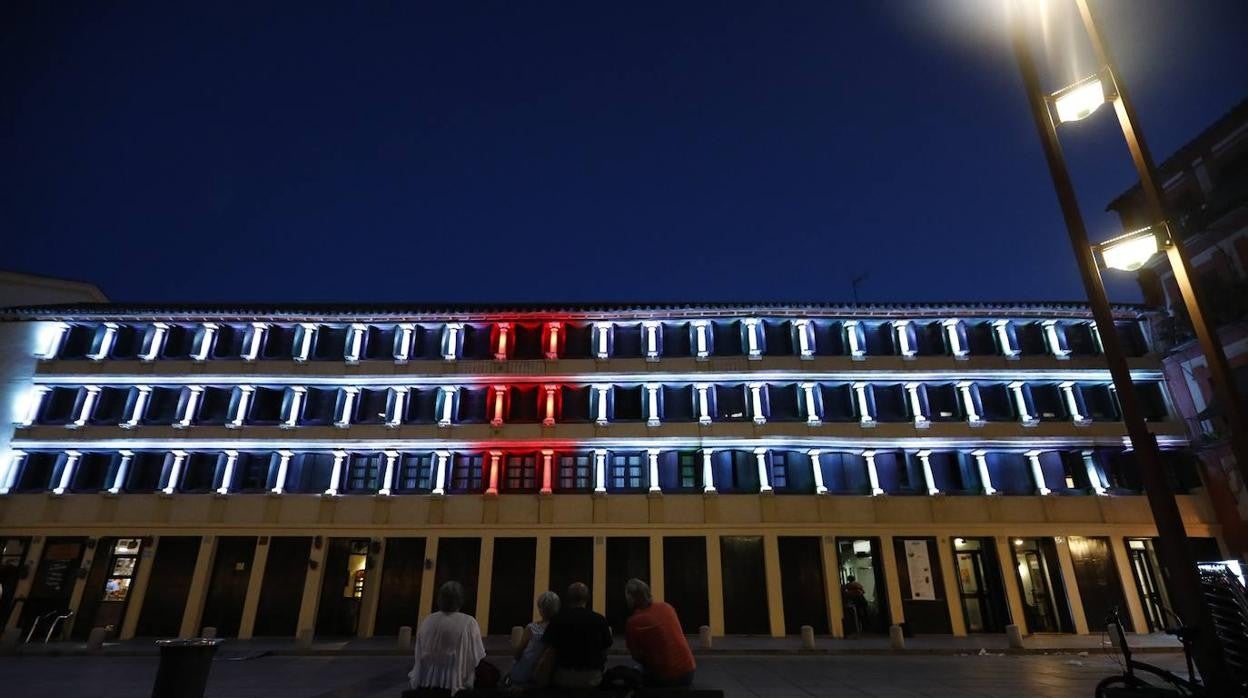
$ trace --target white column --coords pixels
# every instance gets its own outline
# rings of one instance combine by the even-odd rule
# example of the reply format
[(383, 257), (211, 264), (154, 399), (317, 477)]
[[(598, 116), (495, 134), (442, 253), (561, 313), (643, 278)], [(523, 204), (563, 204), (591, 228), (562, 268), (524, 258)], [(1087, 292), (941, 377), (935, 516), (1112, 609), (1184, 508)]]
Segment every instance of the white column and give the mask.
[(20, 469), (25, 456), (25, 452), (16, 450), (5, 453), (0, 470), (0, 495), (8, 495), (15, 483), (17, 475)]
[(608, 413), (610, 385), (596, 385), (593, 387), (597, 397), (595, 421), (597, 425), (604, 426), (609, 423)]
[(120, 460), (112, 485), (107, 489), (110, 494), (117, 494), (124, 488), (128, 473), (129, 467), (134, 455), (133, 451), (127, 450), (119, 450)]
[(342, 473), (344, 461), (347, 455), (346, 451), (336, 450), (333, 453), (334, 459), (329, 486), (327, 490), (323, 493), (326, 496), (335, 496), (339, 495), (341, 487)]
[(912, 359), (916, 357), (917, 353), (916, 347), (912, 346), (910, 340), (908, 330), (911, 320), (896, 320), (892, 322), (898, 344), (899, 352), (902, 357), (908, 359)]
[(392, 428), (396, 428), (402, 425), (403, 418), (406, 406), (406, 402), (410, 388), (402, 386), (390, 388), (389, 412), (386, 417), (386, 426)]
[(905, 388), (907, 392), (912, 412), (914, 416), (914, 424), (916, 428), (926, 428), (930, 427), (930, 421), (924, 413), (922, 404), (918, 393), (919, 383), (906, 383)]
[(551, 449), (543, 449), (541, 452), (542, 459), (541, 494), (551, 494), (553, 490), (554, 466), (553, 461), (554, 451)]
[(876, 422), (870, 408), (866, 395), (867, 384), (862, 382), (852, 384), (853, 391), (854, 390), (860, 413), (860, 426), (867, 428), (875, 427)]
[(1002, 350), (1002, 354), (1007, 358), (1011, 359), (1015, 359), (1019, 357), (1019, 350), (1011, 343), (1008, 330), (1010, 325), (1010, 320), (993, 320), (992, 324)]
[(253, 392), (257, 389), (250, 386), (238, 386), (238, 404), (235, 408), (235, 412), (228, 422), (226, 422), (226, 427), (235, 429), (242, 427), (242, 423), (247, 417), (247, 407), (251, 405), (251, 397)]
[(660, 449), (648, 449), (649, 481), (649, 491), (656, 493), (662, 491), (659, 482), (658, 458), (660, 453)]
[(818, 426), (822, 423), (817, 408), (815, 397), (815, 390), (818, 384), (812, 383), (801, 383), (800, 387), (803, 393), (803, 399), (807, 415), (806, 421), (809, 426)]
[(821, 452), (819, 449), (812, 449), (807, 452), (810, 459), (816, 494), (827, 494), (828, 490), (824, 483), (820, 460)]
[(557, 385), (548, 384), (544, 386), (544, 409), (543, 426), (554, 426), (555, 422), (556, 400)]
[(334, 426), (338, 428), (346, 428), (350, 427), (353, 418), (354, 404), (359, 389), (355, 387), (343, 387), (343, 398), (341, 411), (336, 417)]
[(956, 385), (962, 400), (968, 423), (971, 427), (982, 426), (986, 423), (976, 409), (972, 392), (973, 382), (969, 381), (959, 381)]
[(317, 325), (313, 323), (300, 323), (293, 354), (293, 359), (298, 362), (303, 362), (309, 360), (311, 354), (313, 343), (317, 330)]
[(1059, 384), (1062, 393), (1072, 420), (1077, 426), (1084, 426), (1090, 424), (1091, 420), (1081, 414), (1077, 398), (1075, 394), (1075, 383), (1070, 381), (1066, 381)]
[(507, 359), (509, 352), (510, 332), (511, 324), (506, 322), (497, 323), (498, 335), (498, 340), (494, 356), (496, 360), (502, 361)]
[(1038, 495), (1047, 495), (1051, 494), (1051, 490), (1046, 486), (1042, 467), (1040, 461), (1040, 456), (1042, 452), (1037, 450), (1032, 450), (1025, 453), (1030, 465), (1033, 479)]
[(293, 457), (293, 452), (288, 450), (278, 450), (279, 459), (278, 472), (276, 477), (274, 486), (271, 491), (272, 494), (282, 495), (284, 491), (290, 459)]
[(1022, 426), (1037, 426), (1038, 420), (1032, 415), (1031, 415), (1027, 406), (1026, 398), (1023, 392), (1024, 383), (1020, 380), (1007, 384), (1012, 393)]
[(363, 349), (363, 344), (367, 331), (366, 325), (358, 323), (354, 323), (349, 327), (344, 358), (347, 363), (357, 363), (360, 361)]
[(245, 361), (254, 361), (258, 359), (262, 348), (264, 337), (267, 331), (268, 324), (263, 322), (253, 322), (247, 335), (244, 349), (241, 358)]
[(760, 383), (750, 383), (749, 387), (751, 398), (752, 419), (755, 424), (761, 425), (766, 423), (766, 416), (764, 413), (761, 392), (765, 384)]
[(984, 495), (993, 495), (998, 492), (992, 484), (990, 473), (986, 459), (986, 451), (981, 449), (970, 452), (975, 459), (983, 490)]
[(389, 450), (383, 453), (385, 459), (385, 463), (382, 481), (377, 494), (381, 496), (390, 496), (393, 490), (396, 464), (399, 454), (397, 451)]
[(595, 449), (594, 454), (595, 458), (594, 491), (600, 493), (606, 492), (605, 480), (606, 478), (606, 461), (607, 451), (604, 449)]
[(797, 336), (799, 356), (803, 359), (813, 359), (815, 349), (811, 321), (808, 319), (798, 319), (793, 321), (794, 330)]
[(1046, 320), (1041, 323), (1044, 335), (1049, 352), (1057, 359), (1070, 359), (1070, 350), (1062, 348), (1058, 331), (1058, 321), (1054, 320)]
[(443, 396), (441, 414), (439, 415), (438, 426), (443, 427), (447, 427), (451, 425), (453, 416), (455, 395), (458, 387), (452, 386), (440, 386)]
[(139, 356), (140, 360), (146, 362), (154, 361), (159, 357), (169, 325), (162, 322), (157, 322), (152, 324), (150, 334), (146, 339), (147, 343), (143, 350)]
[(52, 390), (50, 386), (36, 385), (30, 387), (27, 394), (26, 403), (23, 416), (18, 424), (20, 426), (32, 426), (37, 420), (47, 394)]
[(280, 427), (288, 429), (296, 427), (300, 418), (302, 406), (305, 398), (306, 388), (299, 386), (293, 386), (288, 388), (291, 392), (290, 399), (287, 412)]
[(211, 350), (213, 338), (218, 328), (218, 324), (205, 322), (202, 325), (203, 332), (200, 334), (199, 341), (190, 357), (196, 361), (206, 361)]
[(762, 358), (762, 343), (759, 336), (761, 329), (761, 321), (756, 318), (744, 318), (743, 323), (746, 335), (747, 353), (749, 359), (757, 360)]
[(930, 462), (931, 450), (919, 450), (916, 454), (920, 461), (926, 489), (928, 496), (940, 494), (939, 490), (936, 488)]
[(967, 348), (962, 343), (960, 333), (960, 329), (963, 322), (959, 319), (947, 319), (942, 321), (951, 352), (955, 359), (966, 359), (970, 357)]
[(100, 390), (99, 386), (85, 386), (85, 394), (77, 416), (70, 426), (74, 428), (79, 428), (85, 426), (91, 415), (99, 396)]
[(548, 337), (545, 358), (548, 360), (554, 360), (558, 358), (559, 335), (562, 326), (560, 322), (553, 321), (548, 323)]
[(772, 491), (767, 458), (767, 449), (762, 447), (754, 449), (760, 486), (760, 492)]
[(137, 427), (143, 417), (147, 403), (150, 397), (151, 387), (147, 386), (136, 386), (136, 394), (131, 411), (124, 422), (120, 426), (124, 429), (131, 429)]
[(1104, 354), (1104, 349), (1101, 335), (1098, 326), (1095, 321), (1089, 321), (1088, 324), (1090, 328), (1095, 349), (1098, 354)]
[(1094, 458), (1094, 451), (1090, 450), (1082, 450), (1081, 454), (1085, 467), (1089, 482), (1096, 495), (1105, 495), (1107, 490), (1106, 484), (1102, 478), (1101, 474), (1096, 466)]
[(652, 384), (645, 384), (647, 399), (647, 426), (652, 427), (660, 426), (659, 397), (660, 384)]
[(65, 336), (69, 329), (68, 323), (58, 322), (48, 327), (45, 335), (41, 337), (42, 341), (40, 346), (36, 353), (36, 357), (40, 359), (55, 359), (63, 342)]
[(224, 495), (229, 493), (237, 461), (238, 453), (236, 450), (225, 450), (226, 461), (222, 477), (221, 484), (216, 490), (217, 494)]
[(695, 389), (697, 394), (697, 398), (699, 414), (699, 423), (703, 425), (709, 425), (712, 421), (709, 411), (708, 384), (695, 384)]
[(712, 461), (713, 449), (701, 449), (702, 458), (703, 482), (703, 489), (704, 493), (712, 493), (716, 492), (714, 481), (714, 474)]
[(445, 345), (443, 353), (444, 360), (455, 360), (458, 355), (459, 333), (463, 328), (463, 323), (447, 323), (445, 327)]
[(118, 327), (117, 323), (107, 322), (103, 324), (103, 334), (98, 348), (87, 356), (88, 359), (97, 361), (105, 359), (108, 357), (115, 342), (116, 334)]
[(645, 334), (645, 357), (647, 361), (656, 361), (660, 360), (659, 343), (660, 322), (649, 320), (642, 323), (643, 330)]
[(81, 452), (74, 450), (65, 451), (66, 461), (60, 475), (57, 485), (53, 488), (52, 493), (56, 495), (62, 495), (68, 490), (72, 482), (73, 476), (81, 456)]
[(499, 481), (501, 473), (501, 464), (502, 452), (498, 450), (493, 450), (489, 452), (489, 468), (487, 480), (487, 486), (485, 494), (490, 495), (497, 495), (499, 491)]
[(445, 495), (447, 467), (450, 456), (450, 451), (435, 451), (436, 473), (434, 487), (432, 491), (432, 495)]
[(405, 363), (410, 359), (412, 350), (415, 331), (415, 325), (412, 323), (401, 323), (396, 326), (396, 331), (398, 335), (394, 351), (394, 358), (397, 363)]
[(612, 327), (612, 323), (608, 321), (600, 321), (594, 323), (593, 327), (594, 341), (594, 354), (596, 359), (605, 359), (609, 358), (610, 334)]
[(183, 411), (178, 420), (173, 423), (173, 428), (182, 429), (189, 428), (194, 420), (201, 400), (204, 389), (202, 386), (189, 386), (185, 389), (188, 391), (186, 401), (184, 405)]
[(491, 419), (491, 425), (494, 427), (499, 427), (503, 424), (504, 420), (506, 386), (502, 385), (496, 385), (492, 387), (494, 392), (493, 401), (493, 415)]
[(861, 323), (857, 320), (849, 320), (844, 322), (847, 343), (850, 350), (850, 355), (853, 360), (862, 360), (866, 358), (866, 348), (861, 340)]
[(695, 320), (691, 323), (694, 333), (694, 343), (695, 357), (700, 360), (706, 360), (709, 356), (709, 341), (708, 334), (710, 330), (709, 322), (705, 320)]
[(868, 478), (872, 496), (879, 496), (885, 494), (884, 490), (880, 487), (877, 467), (875, 461), (876, 451), (872, 450), (864, 450), (862, 453), (866, 463)]
[(180, 450), (174, 450), (171, 455), (173, 459), (165, 485), (161, 490), (164, 495), (171, 495), (175, 493), (180, 477), (181, 471), (187, 456), (187, 452)]

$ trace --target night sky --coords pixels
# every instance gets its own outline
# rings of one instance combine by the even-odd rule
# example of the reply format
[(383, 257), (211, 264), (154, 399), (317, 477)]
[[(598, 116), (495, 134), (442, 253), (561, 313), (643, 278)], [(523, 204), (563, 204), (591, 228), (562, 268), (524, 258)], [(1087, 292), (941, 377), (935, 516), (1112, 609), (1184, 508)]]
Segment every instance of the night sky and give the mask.
[[(1007, 39), (1001, 2), (664, 2), (72, 3), (37, 0), (0, 6), (0, 268), (96, 282), (114, 301), (343, 301), (348, 302), (702, 300), (851, 300), (851, 279), (860, 275), (863, 301), (1079, 299), (1082, 292)], [(1240, 0), (1115, 0), (1096, 3), (1156, 156), (1163, 158), (1248, 94), (1248, 4)], [(1094, 240), (1121, 232), (1104, 205), (1135, 178), (1109, 109), (1062, 132)], [(1047, 34), (1054, 89), (1093, 70), (1065, 17), (1053, 16)], [(1115, 300), (1137, 300), (1132, 281), (1111, 284)]]

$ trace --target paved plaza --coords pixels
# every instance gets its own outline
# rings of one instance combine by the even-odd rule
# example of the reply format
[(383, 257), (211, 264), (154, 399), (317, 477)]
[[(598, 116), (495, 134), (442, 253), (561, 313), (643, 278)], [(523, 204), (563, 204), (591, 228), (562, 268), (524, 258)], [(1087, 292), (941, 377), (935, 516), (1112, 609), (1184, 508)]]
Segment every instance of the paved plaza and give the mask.
[[(1115, 671), (1113, 658), (1098, 651), (1080, 654), (1027, 655), (891, 655), (769, 656), (721, 654), (699, 657), (697, 685), (722, 688), (728, 698), (835, 696), (1053, 696), (1091, 696), (1097, 680)], [(206, 695), (212, 698), (292, 697), (297, 698), (397, 698), (405, 684), (409, 660), (398, 656), (341, 655), (331, 656), (267, 656), (244, 658), (224, 652), (214, 663)], [(158, 661), (153, 656), (27, 656), (0, 658), (6, 686), (19, 689), (7, 695), (98, 697), (149, 696)], [(1182, 666), (1181, 654), (1157, 653), (1144, 658), (1176, 671)], [(509, 658), (491, 657), (501, 667), (510, 666)]]

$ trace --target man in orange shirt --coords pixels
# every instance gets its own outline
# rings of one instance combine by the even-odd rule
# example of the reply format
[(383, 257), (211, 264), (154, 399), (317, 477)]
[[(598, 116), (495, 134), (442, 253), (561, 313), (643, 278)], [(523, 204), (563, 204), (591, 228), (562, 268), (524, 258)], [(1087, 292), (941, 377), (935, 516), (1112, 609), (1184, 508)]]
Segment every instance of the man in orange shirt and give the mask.
[(626, 583), (625, 596), (633, 612), (626, 622), (626, 642), (631, 655), (641, 666), (645, 684), (655, 686), (688, 686), (692, 683), (695, 667), (694, 659), (675, 611), (670, 604), (654, 601), (649, 587), (643, 580), (633, 578)]

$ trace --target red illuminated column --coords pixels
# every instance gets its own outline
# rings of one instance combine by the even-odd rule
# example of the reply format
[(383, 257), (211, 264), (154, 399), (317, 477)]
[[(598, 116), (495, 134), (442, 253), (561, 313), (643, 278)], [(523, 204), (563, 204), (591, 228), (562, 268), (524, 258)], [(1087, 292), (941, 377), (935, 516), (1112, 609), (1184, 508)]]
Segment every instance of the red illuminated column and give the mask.
[(498, 495), (498, 485), (500, 476), (502, 452), (495, 450), (489, 453), (490, 457), (488, 487), (486, 494)]
[(509, 354), (509, 345), (511, 324), (505, 322), (497, 324), (498, 333), (495, 356), (496, 360), (502, 361), (507, 359)]
[(507, 389), (506, 385), (496, 385), (492, 387), (493, 393), (493, 408), (492, 412), (491, 425), (495, 427), (501, 426), (504, 420), (506, 395)]
[(545, 345), (545, 358), (549, 360), (558, 359), (561, 340), (561, 333), (562, 323), (555, 321), (547, 323), (546, 330)]
[(542, 460), (542, 479), (541, 494), (552, 494), (553, 470), (553, 450), (547, 449), (541, 450)]
[(549, 384), (544, 386), (543, 415), (544, 413), (543, 426), (553, 426), (556, 422), (558, 386)]

